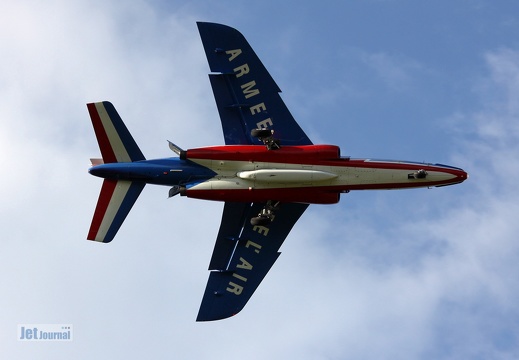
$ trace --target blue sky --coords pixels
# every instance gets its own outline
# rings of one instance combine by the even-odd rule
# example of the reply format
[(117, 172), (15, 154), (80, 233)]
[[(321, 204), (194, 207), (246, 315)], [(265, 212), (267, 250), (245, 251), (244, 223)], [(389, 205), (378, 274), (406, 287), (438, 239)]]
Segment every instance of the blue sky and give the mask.
[[(504, 0), (444, 1), (378, 0), (313, 2), (169, 1), (40, 1), (0, 2), (0, 142), (2, 175), (0, 221), (3, 232), (0, 256), (0, 340), (2, 357), (22, 359), (162, 358), (339, 359), (517, 359), (519, 355), (519, 251), (518, 232), (519, 194), (516, 183), (519, 173), (519, 4)], [(96, 244), (85, 240), (101, 183), (87, 173), (89, 158), (100, 156), (85, 105), (87, 101), (112, 100), (147, 158), (169, 156), (166, 139), (188, 148), (224, 143), (207, 75), (208, 69), (195, 22), (199, 20), (225, 23), (242, 31), (280, 86), (289, 109), (314, 142), (338, 144), (345, 155), (436, 162), (463, 167), (471, 176), (463, 185), (428, 190), (356, 192), (343, 196), (338, 205), (310, 207), (285, 242), (281, 256), (242, 313), (230, 319), (211, 323), (194, 322), (208, 276), (207, 268), (221, 216), (222, 204), (183, 198), (167, 199), (167, 188), (147, 186), (112, 244)], [(73, 323), (75, 341), (64, 343), (29, 343), (17, 341), (17, 324)]]

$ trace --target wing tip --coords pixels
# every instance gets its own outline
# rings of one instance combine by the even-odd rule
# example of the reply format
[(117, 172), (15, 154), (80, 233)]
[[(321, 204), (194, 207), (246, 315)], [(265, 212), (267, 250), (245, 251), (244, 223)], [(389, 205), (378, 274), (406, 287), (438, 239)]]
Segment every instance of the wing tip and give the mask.
[(210, 312), (203, 313), (201, 308), (198, 315), (197, 314), (196, 322), (206, 322), (222, 320), (227, 319), (233, 317), (238, 314), (241, 310), (239, 310), (230, 314), (217, 314)]
[(233, 34), (238, 35), (245, 39), (244, 35), (238, 30), (235, 28), (224, 24), (209, 22), (198, 21), (197, 26), (200, 34), (205, 33), (211, 34), (215, 32), (220, 32), (219, 36), (227, 35), (227, 36)]

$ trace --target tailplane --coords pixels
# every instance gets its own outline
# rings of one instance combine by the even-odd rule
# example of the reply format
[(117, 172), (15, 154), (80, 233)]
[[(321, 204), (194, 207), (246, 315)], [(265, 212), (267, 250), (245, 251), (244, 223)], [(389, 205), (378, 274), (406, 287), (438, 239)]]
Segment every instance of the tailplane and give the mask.
[(102, 186), (100, 196), (96, 207), (87, 239), (108, 243), (113, 239), (144, 187), (146, 183), (120, 180), (113, 180), (105, 179)]
[(131, 162), (145, 160), (144, 156), (113, 105), (109, 102), (100, 102), (87, 104), (88, 109), (96, 135), (103, 159), (104, 163), (127, 162)]
[[(114, 107), (110, 102), (87, 103), (88, 109), (103, 159), (91, 159), (93, 166), (109, 163), (132, 162), (145, 160), (144, 156)], [(105, 179), (103, 183), (87, 239), (107, 243), (113, 239), (144, 187), (145, 182), (119, 180)]]

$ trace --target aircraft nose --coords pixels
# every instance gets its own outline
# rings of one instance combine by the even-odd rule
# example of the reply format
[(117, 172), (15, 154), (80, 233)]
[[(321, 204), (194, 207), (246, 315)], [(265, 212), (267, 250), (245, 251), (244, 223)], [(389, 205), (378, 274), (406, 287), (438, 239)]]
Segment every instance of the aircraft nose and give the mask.
[(458, 176), (462, 182), (463, 181), (464, 181), (468, 179), (469, 178), (469, 174), (466, 172), (462, 170), (461, 170), (459, 175)]
[(460, 169), (454, 173), (456, 181), (454, 182), (457, 184), (461, 183), (468, 179), (469, 177), (468, 173), (461, 169)]
[(436, 173), (432, 172), (430, 177), (435, 179), (437, 181), (441, 181), (444, 183), (436, 186), (444, 186), (458, 184), (463, 182), (468, 179), (469, 176), (467, 172), (460, 168), (450, 166), (441, 164), (437, 164), (438, 168)]

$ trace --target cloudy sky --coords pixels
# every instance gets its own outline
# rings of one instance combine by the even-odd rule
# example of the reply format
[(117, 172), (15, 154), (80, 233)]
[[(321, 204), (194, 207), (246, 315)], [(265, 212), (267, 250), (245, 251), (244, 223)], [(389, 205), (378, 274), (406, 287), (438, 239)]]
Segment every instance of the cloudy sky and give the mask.
[[(517, 359), (519, 355), (519, 188), (519, 5), (515, 0), (431, 1), (400, 0), (304, 1), (131, 1), (19, 1), (0, 1), (0, 148), (1, 152), (0, 353), (4, 359), (207, 359)], [(100, 156), (85, 104), (93, 101), (112, 100), (147, 158), (170, 156), (167, 138), (185, 148), (223, 144), (219, 119), (207, 76), (208, 69), (195, 21), (223, 22), (243, 32), (276, 80), (293, 115), (315, 143), (339, 144), (344, 155), (436, 162), (462, 167), (471, 175), (462, 185), (428, 190), (354, 192), (343, 196), (340, 205), (310, 206), (281, 249), (283, 253), (245, 309), (230, 320), (197, 324), (195, 320), (208, 276), (207, 268), (220, 220), (222, 204), (178, 197), (167, 200), (168, 188), (147, 186), (112, 244), (99, 244), (85, 240), (102, 181), (88, 175), (89, 158)], [(18, 342), (18, 324), (56, 324), (74, 324), (73, 342)]]

